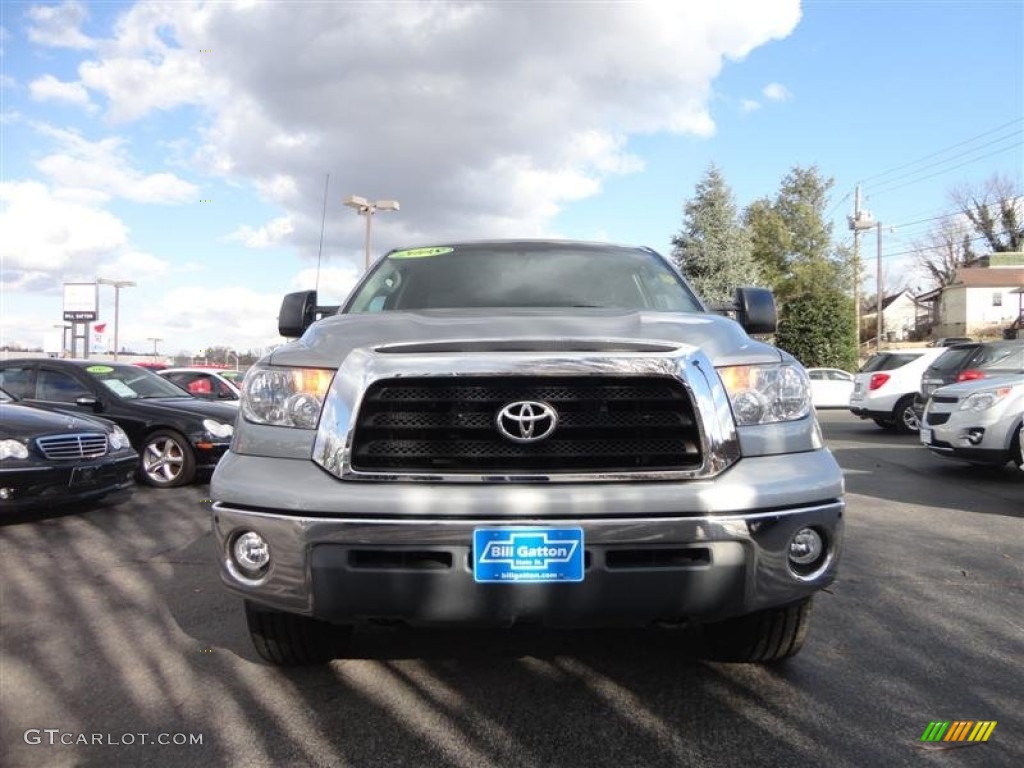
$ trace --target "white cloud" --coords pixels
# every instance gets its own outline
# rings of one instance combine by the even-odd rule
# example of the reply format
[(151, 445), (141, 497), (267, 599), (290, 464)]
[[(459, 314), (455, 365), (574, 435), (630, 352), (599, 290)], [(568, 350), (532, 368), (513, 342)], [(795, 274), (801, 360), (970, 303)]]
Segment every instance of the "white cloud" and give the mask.
[(225, 241), (242, 241), (247, 247), (258, 248), (263, 248), (282, 244), (287, 241), (288, 236), (294, 231), (294, 225), (290, 217), (286, 216), (277, 218), (258, 228), (254, 228), (244, 225), (225, 237)]
[(36, 101), (57, 101), (87, 107), (93, 106), (91, 102), (87, 91), (81, 83), (60, 81), (52, 75), (48, 74), (35, 80), (30, 83), (30, 97)]
[[(170, 263), (151, 254), (135, 250), (125, 250), (112, 259), (102, 261), (96, 268), (97, 276), (118, 280), (127, 279), (142, 283), (168, 274), (171, 267)], [(179, 272), (177, 265), (174, 265), (175, 273)]]
[(50, 6), (32, 6), (26, 13), (31, 22), (28, 31), (28, 37), (32, 42), (46, 46), (79, 49), (89, 49), (95, 47), (95, 41), (82, 33), (81, 28), (87, 16), (85, 5), (78, 2), (66, 2), (60, 5)]
[[(363, 222), (338, 205), (345, 194), (399, 199), (403, 210), (373, 229), (378, 247), (440, 238), (546, 233), (551, 218), (567, 203), (599, 192), (606, 178), (642, 169), (642, 160), (628, 149), (630, 136), (663, 131), (708, 137), (716, 130), (709, 107), (712, 83), (726, 60), (739, 60), (765, 42), (788, 35), (801, 17), (798, 0), (709, 4), (646, 2), (577, 5), (561, 3), (506, 4), (390, 3), (382, 14), (380, 4), (191, 3), (137, 4), (119, 18), (113, 33), (78, 70), (83, 86), (106, 97), (106, 115), (113, 120), (129, 120), (185, 104), (199, 105), (208, 117), (195, 160), (211, 172), (254, 183), (291, 223), (288, 242), (308, 257), (318, 246), (324, 173), (332, 173), (326, 243), (356, 242)], [(262, 228), (235, 233), (257, 242), (272, 242), (275, 233)]]
[(53, 289), (64, 280), (92, 277), (96, 261), (117, 251), (127, 244), (127, 229), (122, 221), (110, 213), (73, 200), (63, 199), (40, 182), (2, 182), (0, 186), (0, 200), (3, 204), (0, 214), (0, 230), (5, 234), (0, 240), (0, 258), (4, 263), (3, 278), (5, 289), (24, 290)]
[(318, 289), (318, 303), (340, 302), (347, 296), (358, 280), (361, 270), (353, 265), (338, 267), (322, 267), (319, 272), (319, 284), (317, 280), (317, 268), (312, 267), (302, 270), (291, 279), (291, 290), (296, 291)]
[(281, 342), (277, 332), (277, 319), (281, 298), (279, 294), (265, 294), (236, 286), (217, 287), (187, 286), (168, 291), (160, 300), (145, 307), (133, 323), (128, 340), (136, 349), (146, 349), (146, 337), (163, 337), (162, 349), (173, 354), (183, 345), (177, 339), (197, 339), (195, 351), (206, 346), (231, 345), (239, 351)]
[(115, 136), (92, 142), (72, 131), (45, 126), (39, 126), (39, 131), (57, 141), (58, 151), (39, 160), (35, 165), (61, 187), (81, 188), (145, 203), (173, 204), (198, 200), (199, 192), (196, 186), (170, 173), (162, 172), (147, 175), (131, 167), (124, 139)]
[(761, 103), (755, 100), (747, 99), (743, 99), (740, 103), (740, 108), (742, 112), (748, 113), (756, 111), (762, 107)]
[(786, 101), (791, 98), (791, 94), (787, 88), (781, 84), (772, 82), (765, 86), (762, 91), (763, 96), (768, 100), (777, 102)]

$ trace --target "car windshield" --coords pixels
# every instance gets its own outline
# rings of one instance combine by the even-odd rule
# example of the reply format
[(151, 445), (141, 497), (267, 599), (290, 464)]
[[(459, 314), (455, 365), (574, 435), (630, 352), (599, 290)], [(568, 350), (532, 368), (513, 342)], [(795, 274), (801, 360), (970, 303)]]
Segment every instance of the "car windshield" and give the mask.
[(2, 389), (0, 389), (0, 402), (6, 403), (9, 402), (14, 402), (14, 398), (8, 393)]
[(593, 307), (672, 312), (702, 311), (701, 304), (668, 265), (652, 251), (611, 246), (521, 242), (477, 244), (395, 251), (384, 257), (346, 305), (345, 312), (369, 312), (458, 308)]
[(88, 374), (99, 381), (114, 394), (124, 399), (175, 398), (190, 398), (189, 394), (176, 385), (145, 369), (134, 365), (124, 365), (116, 366), (97, 364), (84, 368)]

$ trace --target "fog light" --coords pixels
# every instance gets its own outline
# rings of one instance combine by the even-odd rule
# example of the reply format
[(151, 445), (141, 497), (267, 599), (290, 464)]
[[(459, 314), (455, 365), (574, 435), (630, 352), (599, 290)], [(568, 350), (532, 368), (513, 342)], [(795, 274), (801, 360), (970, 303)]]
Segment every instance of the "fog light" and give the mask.
[(9, 488), (5, 487), (0, 489), (0, 500), (8, 500), (14, 497), (14, 488)]
[(967, 434), (967, 440), (973, 445), (977, 445), (983, 442), (985, 430), (984, 428), (971, 428)]
[(792, 564), (802, 571), (819, 560), (823, 551), (824, 545), (821, 535), (815, 530), (811, 528), (803, 528), (796, 532), (789, 545), (789, 559)]
[(232, 547), (233, 558), (240, 569), (248, 576), (255, 577), (261, 575), (268, 568), (270, 560), (269, 545), (259, 534), (251, 531), (240, 534), (236, 539)]

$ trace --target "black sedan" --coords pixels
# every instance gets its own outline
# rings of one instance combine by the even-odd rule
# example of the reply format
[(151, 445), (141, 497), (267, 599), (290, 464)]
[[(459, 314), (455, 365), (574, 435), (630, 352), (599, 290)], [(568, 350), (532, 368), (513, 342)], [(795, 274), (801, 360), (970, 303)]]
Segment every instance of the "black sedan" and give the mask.
[(134, 448), (140, 454), (138, 471), (141, 481), (157, 487), (173, 487), (190, 483), (201, 473), (212, 469), (229, 445), (238, 408), (196, 398), (150, 371), (134, 365), (77, 360), (37, 359), (13, 359), (0, 362), (0, 386), (27, 403), (53, 410), (100, 415), (118, 424), (128, 435)]
[(138, 458), (123, 430), (112, 422), (98, 418), (57, 413), (20, 404), (0, 389), (0, 512), (51, 507), (106, 498), (110, 501), (123, 501), (131, 495)]

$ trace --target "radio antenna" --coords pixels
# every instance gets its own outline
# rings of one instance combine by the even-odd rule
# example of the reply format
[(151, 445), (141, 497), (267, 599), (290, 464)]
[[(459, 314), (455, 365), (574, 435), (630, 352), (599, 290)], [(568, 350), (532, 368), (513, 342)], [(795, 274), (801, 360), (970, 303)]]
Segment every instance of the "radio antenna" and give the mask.
[(319, 288), (320, 273), (324, 232), (326, 217), (326, 211), (328, 195), (329, 173), (325, 175), (325, 184), (323, 200), (323, 205), (322, 222), (318, 254), (315, 290), (318, 292)]

